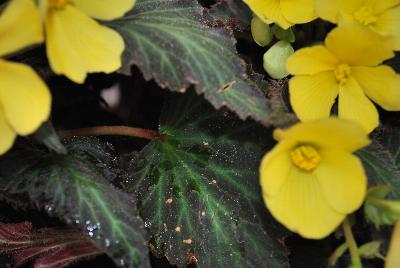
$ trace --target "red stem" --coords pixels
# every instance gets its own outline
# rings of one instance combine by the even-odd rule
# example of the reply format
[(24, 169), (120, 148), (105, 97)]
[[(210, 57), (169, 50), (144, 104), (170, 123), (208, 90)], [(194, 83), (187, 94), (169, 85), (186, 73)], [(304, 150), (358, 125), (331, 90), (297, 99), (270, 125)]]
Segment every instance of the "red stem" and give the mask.
[(155, 131), (146, 129), (136, 128), (124, 126), (97, 126), (99, 127), (79, 128), (81, 129), (66, 130), (60, 131), (57, 133), (60, 139), (66, 139), (78, 136), (96, 136), (111, 135), (135, 137), (151, 140), (158, 138), (163, 139), (165, 135)]

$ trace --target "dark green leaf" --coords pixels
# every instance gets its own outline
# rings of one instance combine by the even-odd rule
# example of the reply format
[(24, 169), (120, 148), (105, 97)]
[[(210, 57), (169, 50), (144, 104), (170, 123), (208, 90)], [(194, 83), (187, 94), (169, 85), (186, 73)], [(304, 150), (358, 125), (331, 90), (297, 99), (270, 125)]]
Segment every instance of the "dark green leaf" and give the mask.
[(243, 1), (231, 0), (221, 0), (211, 7), (209, 11), (210, 15), (214, 18), (216, 22), (217, 27), (222, 21), (222, 26), (229, 27), (235, 30), (242, 30), (250, 27), (252, 16), (252, 12), (249, 8)]
[[(113, 162), (112, 148), (95, 139), (78, 139), (70, 142), (66, 145), (69, 155), (57, 155), (35, 150), (17, 151), (0, 159), (0, 197), (18, 206), (28, 205), (28, 201), (40, 209), (44, 209), (49, 213), (83, 229), (89, 237), (93, 239), (100, 248), (105, 250), (115, 261), (119, 266), (134, 267), (149, 267), (147, 252), (145, 233), (142, 222), (137, 213), (136, 206), (131, 197), (114, 188), (109, 182), (117, 176), (112, 166)], [(24, 203), (16, 202), (22, 198)]]
[(390, 186), (390, 197), (396, 199), (400, 199), (400, 128), (390, 128), (388, 127), (383, 129), (378, 137), (374, 138), (373, 144), (357, 153), (362, 160), (368, 176), (369, 181), (371, 185), (380, 185), (385, 184)]
[[(227, 111), (216, 112), (213, 108), (203, 101), (199, 101), (194, 94), (186, 94), (170, 99), (163, 109), (160, 131), (166, 135), (165, 139), (153, 141), (131, 160), (128, 171), (131, 178), (126, 185), (127, 190), (138, 194), (140, 202), (140, 211), (147, 227), (154, 236), (153, 248), (160, 251), (160, 255), (165, 254), (171, 262), (183, 266), (187, 263), (196, 262), (202, 267), (287, 267), (286, 251), (274, 238), (283, 238), (282, 234), (277, 233), (275, 224), (268, 214), (262, 201), (258, 179), (258, 168), (261, 157), (266, 150), (266, 146), (271, 145), (271, 133), (260, 129), (254, 122), (242, 122)], [(264, 226), (262, 221), (269, 223)]]
[(197, 94), (204, 94), (205, 98), (217, 108), (225, 106), (234, 111), (243, 119), (249, 116), (266, 124), (271, 123), (269, 117), (271, 110), (265, 97), (257, 85), (248, 79), (245, 62), (238, 56), (232, 34), (225, 29), (208, 27), (204, 22), (203, 10), (195, 0), (167, 0), (163, 1), (145, 0), (138, 0), (134, 9), (123, 18), (110, 22), (108, 25), (116, 29), (125, 38), (126, 48), (123, 58), (123, 73), (130, 73), (130, 67), (133, 63), (140, 68), (146, 79), (154, 78), (157, 83), (163, 87), (167, 87), (173, 91), (184, 91), (194, 84)]

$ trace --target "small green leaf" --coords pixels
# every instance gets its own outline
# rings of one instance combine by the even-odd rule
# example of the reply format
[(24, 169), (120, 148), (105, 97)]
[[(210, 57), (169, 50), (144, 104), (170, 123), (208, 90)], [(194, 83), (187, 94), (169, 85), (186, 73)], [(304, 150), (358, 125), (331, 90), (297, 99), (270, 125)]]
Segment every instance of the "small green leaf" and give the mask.
[(67, 143), (68, 155), (58, 155), (36, 150), (15, 151), (0, 159), (0, 198), (12, 203), (15, 207), (23, 207), (29, 205), (45, 210), (50, 214), (82, 229), (102, 249), (120, 266), (133, 267), (150, 267), (147, 256), (146, 237), (142, 222), (137, 213), (136, 206), (131, 197), (113, 187), (109, 182), (116, 178), (115, 167), (113, 170), (113, 149), (97, 140), (88, 138), (74, 140)]
[(390, 192), (389, 197), (396, 199), (400, 199), (400, 128), (396, 127), (390, 128), (385, 126), (378, 137), (373, 138), (373, 144), (366, 148), (357, 152), (357, 154), (361, 159), (365, 167), (370, 185), (388, 185), (390, 188)]
[(364, 213), (368, 220), (375, 224), (375, 225), (378, 230), (381, 225), (392, 225), (396, 223), (396, 222), (400, 220), (400, 201), (394, 201), (378, 198), (367, 196), (364, 207)]
[(293, 31), (292, 28), (284, 29), (280, 27), (276, 24), (274, 24), (271, 29), (272, 32), (278, 40), (285, 41), (291, 43), (295, 42), (295, 36)]
[(39, 141), (46, 145), (49, 149), (59, 154), (66, 154), (67, 152), (66, 148), (64, 146), (59, 139), (56, 132), (53, 127), (51, 121), (46, 121), (48, 122), (43, 123), (41, 127), (38, 129), (34, 135), (35, 138)]
[(369, 259), (380, 258), (384, 257), (380, 254), (380, 250), (382, 243), (382, 241), (372, 241), (370, 242), (369, 242), (360, 246), (358, 250), (361, 257), (365, 259)]
[(183, 92), (189, 87), (194, 86), (198, 94), (202, 94), (217, 109), (225, 106), (239, 115), (243, 119), (251, 117), (265, 124), (270, 124), (269, 116), (271, 112), (268, 102), (263, 93), (253, 82), (248, 79), (246, 64), (239, 56), (236, 51), (234, 38), (230, 32), (222, 28), (214, 28), (206, 25), (207, 18), (203, 14), (203, 10), (196, 0), (166, 0), (162, 1), (146, 0), (138, 0), (134, 9), (120, 19), (107, 23), (122, 35), (126, 44), (126, 48), (123, 58), (123, 65), (122, 72), (130, 74), (131, 64), (138, 65), (146, 79), (154, 79), (160, 85), (173, 91)]
[(166, 135), (165, 140), (154, 140), (131, 160), (128, 171), (131, 178), (126, 185), (127, 190), (138, 195), (140, 201), (140, 211), (147, 227), (154, 236), (153, 249), (161, 255), (165, 254), (171, 263), (176, 263), (183, 267), (188, 263), (195, 262), (201, 267), (288, 267), (285, 248), (273, 237), (284, 237), (277, 231), (274, 221), (268, 214), (261, 197), (258, 176), (258, 168), (261, 157), (271, 143), (271, 133), (262, 129), (252, 122), (242, 122), (225, 110), (218, 112), (192, 94), (172, 96), (163, 109), (160, 131)]

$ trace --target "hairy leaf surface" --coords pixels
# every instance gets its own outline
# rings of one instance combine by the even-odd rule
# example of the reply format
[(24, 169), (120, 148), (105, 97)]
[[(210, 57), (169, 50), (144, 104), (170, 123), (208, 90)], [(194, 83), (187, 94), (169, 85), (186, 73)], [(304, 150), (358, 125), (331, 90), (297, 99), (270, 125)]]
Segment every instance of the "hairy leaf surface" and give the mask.
[(58, 217), (69, 223), (77, 226), (84, 230), (89, 237), (94, 240), (99, 248), (104, 249), (114, 260), (119, 266), (136, 267), (149, 267), (145, 233), (142, 222), (138, 215), (135, 203), (132, 198), (111, 186), (110, 181), (116, 176), (112, 166), (113, 157), (111, 148), (98, 140), (86, 138), (73, 140), (65, 144), (69, 155), (58, 155), (36, 150), (17, 151), (0, 160), (0, 197), (17, 206), (26, 206), (30, 204), (45, 210), (50, 214)]
[(246, 64), (237, 54), (234, 40), (231, 33), (222, 28), (214, 28), (206, 25), (206, 19), (203, 15), (203, 10), (196, 0), (166, 0), (162, 1), (148, 0), (138, 0), (134, 9), (122, 18), (109, 23), (108, 25), (116, 29), (125, 38), (126, 50), (123, 57), (123, 72), (129, 74), (131, 64), (137, 65), (143, 73), (146, 79), (154, 78), (157, 83), (163, 87), (167, 87), (173, 91), (184, 91), (194, 84), (197, 94), (204, 94), (205, 98), (217, 108), (226, 106), (237, 113), (242, 119), (250, 117), (267, 124), (269, 120), (270, 108), (266, 98), (256, 84), (249, 80), (246, 74)]
[(216, 111), (204, 101), (199, 101), (194, 94), (171, 96), (171, 100), (167, 102), (163, 110), (160, 131), (167, 136), (163, 139), (153, 141), (132, 159), (128, 168), (130, 179), (126, 185), (126, 189), (137, 194), (140, 200), (139, 207), (146, 226), (155, 237), (151, 243), (154, 251), (159, 251), (160, 256), (165, 254), (172, 263), (177, 263), (182, 267), (188, 263), (196, 263), (201, 267), (287, 267), (286, 252), (283, 246), (274, 239), (280, 235), (271, 232), (278, 232), (272, 219), (267, 213), (261, 198), (258, 179), (258, 167), (261, 157), (270, 141), (271, 132), (261, 130), (252, 122), (242, 122), (227, 111)]
[(218, 24), (220, 20), (224, 26), (232, 28), (235, 30), (243, 30), (250, 27), (252, 16), (252, 12), (249, 8), (243, 1), (231, 0), (220, 0), (214, 5), (210, 8), (209, 13), (214, 18)]
[(390, 186), (390, 198), (400, 199), (400, 127), (384, 127), (379, 135), (373, 139), (373, 144), (357, 153), (362, 160), (368, 176), (369, 182), (376, 185), (382, 184), (386, 184)]

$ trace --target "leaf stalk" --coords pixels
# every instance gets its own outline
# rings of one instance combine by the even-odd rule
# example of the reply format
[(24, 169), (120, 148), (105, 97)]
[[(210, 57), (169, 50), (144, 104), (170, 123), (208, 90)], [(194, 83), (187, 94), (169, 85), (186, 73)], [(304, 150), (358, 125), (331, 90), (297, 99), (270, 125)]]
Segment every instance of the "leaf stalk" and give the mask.
[(68, 130), (58, 131), (57, 133), (60, 139), (67, 139), (78, 136), (124, 136), (142, 138), (146, 139), (151, 140), (159, 138), (162, 140), (164, 139), (165, 135), (156, 131), (146, 129), (129, 127), (127, 126), (99, 126), (95, 127), (83, 128)]
[(350, 223), (348, 217), (346, 217), (342, 225), (346, 242), (348, 246), (350, 252), (352, 264), (351, 268), (362, 268), (361, 258), (360, 258), (357, 244), (353, 235)]

